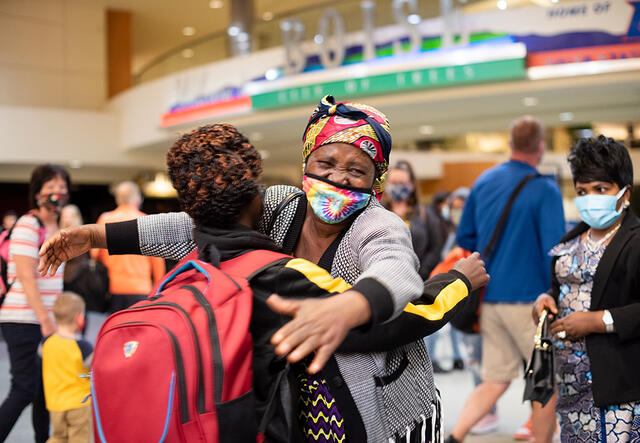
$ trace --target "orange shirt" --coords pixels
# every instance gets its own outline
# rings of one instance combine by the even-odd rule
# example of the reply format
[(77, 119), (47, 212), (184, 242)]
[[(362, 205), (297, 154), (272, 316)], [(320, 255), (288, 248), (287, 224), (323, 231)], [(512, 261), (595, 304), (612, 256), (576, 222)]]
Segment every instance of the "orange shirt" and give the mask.
[(460, 247), (456, 247), (451, 250), (447, 257), (434, 268), (429, 278), (431, 278), (440, 273), (445, 273), (453, 269), (454, 269), (455, 264), (458, 260), (463, 259), (469, 257), (472, 253), (469, 251)]
[[(115, 294), (147, 294), (151, 292), (153, 285), (161, 280), (165, 272), (165, 264), (162, 258), (133, 255), (109, 255), (106, 249), (91, 250), (91, 255), (103, 263), (109, 271), (110, 285), (110, 293)], [(131, 220), (146, 215), (133, 206), (123, 205), (112, 211), (103, 213), (96, 223), (101, 224)]]

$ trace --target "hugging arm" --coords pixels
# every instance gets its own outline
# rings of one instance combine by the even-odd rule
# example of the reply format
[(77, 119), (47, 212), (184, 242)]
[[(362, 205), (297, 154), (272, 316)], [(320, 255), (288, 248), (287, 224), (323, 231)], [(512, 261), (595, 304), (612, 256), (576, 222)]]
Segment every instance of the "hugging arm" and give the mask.
[(418, 272), (418, 260), (413, 250), (409, 229), (403, 221), (394, 214), (381, 208), (378, 210), (365, 212), (357, 218), (350, 232), (351, 236), (350, 240), (354, 247), (353, 253), (358, 257), (362, 271), (353, 287), (365, 295), (369, 301), (372, 311), (373, 323), (383, 323), (401, 314), (408, 302), (419, 298), (423, 291), (423, 281)]
[(122, 222), (102, 224), (90, 224), (61, 231), (47, 240), (42, 246), (39, 253), (41, 258), (38, 270), (42, 275), (49, 274), (54, 275), (57, 269), (62, 263), (80, 255), (92, 248), (107, 248), (110, 254), (127, 254), (144, 255), (176, 260), (180, 260), (191, 252), (196, 247), (192, 237), (193, 222), (186, 213), (166, 213), (139, 217), (138, 219)]
[(439, 274), (424, 282), (424, 289), (420, 298), (409, 304), (399, 316), (389, 322), (368, 328), (353, 329), (347, 336), (338, 350), (342, 352), (381, 352), (388, 351), (421, 339), (437, 331), (450, 321), (464, 303), (471, 289), (469, 281), (463, 273), (453, 270), (447, 273)]
[(177, 213), (167, 213), (144, 216), (134, 220), (117, 223), (110, 223), (106, 225), (106, 243), (110, 254), (138, 254), (175, 260), (179, 260), (183, 258), (196, 247), (193, 238), (192, 231), (194, 226), (191, 218), (184, 212)]

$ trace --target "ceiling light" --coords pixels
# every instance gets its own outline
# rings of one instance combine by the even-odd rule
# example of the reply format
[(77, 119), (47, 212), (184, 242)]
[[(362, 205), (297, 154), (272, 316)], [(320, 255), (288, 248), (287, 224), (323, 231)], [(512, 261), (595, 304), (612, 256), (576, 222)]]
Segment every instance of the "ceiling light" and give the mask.
[(270, 68), (272, 69), (268, 69), (265, 73), (265, 78), (268, 80), (274, 80), (279, 77), (279, 71), (275, 68)]
[(190, 58), (194, 56), (194, 50), (190, 48), (187, 48), (182, 50), (181, 54), (183, 58)]
[(291, 30), (292, 29), (292, 25), (290, 21), (288, 20), (284, 20), (280, 22), (280, 27), (282, 31), (287, 32)]
[(532, 107), (537, 105), (538, 103), (538, 99), (535, 97), (524, 97), (522, 101), (523, 105), (528, 107)]
[(501, 10), (506, 10), (508, 5), (506, 0), (498, 0), (497, 4), (497, 8)]
[(407, 17), (407, 19), (408, 23), (413, 24), (415, 25), (420, 23), (421, 21), (421, 19), (420, 15), (416, 14), (412, 14)]
[(241, 31), (240, 27), (233, 25), (234, 26), (230, 26), (227, 31), (228, 35), (232, 37), (235, 37), (239, 35)]
[(274, 17), (274, 16), (273, 12), (267, 11), (262, 14), (262, 19), (265, 21), (269, 21), (273, 19)]
[(270, 156), (270, 152), (266, 150), (260, 150), (258, 151), (262, 159), (263, 160), (267, 160)]
[(557, 4), (559, 0), (551, 0), (551, 2), (555, 4), (556, 2)]
[(209, 3), (209, 7), (212, 9), (219, 9), (223, 8), (224, 4), (224, 2), (220, 0), (211, 0)]
[(324, 38), (323, 35), (319, 34), (316, 34), (314, 37), (314, 42), (319, 45), (320, 45), (324, 42)]
[(429, 125), (423, 125), (419, 127), (419, 132), (424, 135), (430, 135), (434, 133), (434, 129), (433, 126)]
[(185, 36), (192, 36), (196, 33), (196, 29), (194, 27), (190, 26), (187, 26), (182, 29), (182, 34)]
[(153, 180), (148, 181), (142, 185), (143, 193), (146, 197), (163, 198), (176, 198), (177, 193), (165, 172), (157, 172)]
[(566, 122), (568, 121), (572, 121), (574, 118), (574, 114), (571, 112), (563, 112), (561, 113), (560, 113), (558, 117), (559, 117), (560, 121)]

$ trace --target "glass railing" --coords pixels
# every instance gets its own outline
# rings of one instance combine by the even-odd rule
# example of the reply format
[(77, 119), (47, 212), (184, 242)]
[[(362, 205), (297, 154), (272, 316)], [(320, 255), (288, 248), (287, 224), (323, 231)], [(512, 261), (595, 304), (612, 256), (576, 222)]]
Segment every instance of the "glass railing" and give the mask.
[(225, 59), (229, 57), (229, 38), (226, 31), (220, 31), (203, 37), (170, 50), (146, 64), (133, 76), (133, 83), (138, 84), (201, 65)]
[[(363, 24), (362, 0), (339, 0), (329, 1), (322, 4), (299, 8), (285, 14), (275, 15), (269, 20), (255, 20), (252, 26), (252, 34), (253, 52), (283, 45), (281, 23), (287, 20), (296, 20), (304, 25), (304, 39), (319, 42), (318, 32), (319, 20), (325, 10), (332, 8), (339, 12), (343, 20), (345, 34), (362, 30)], [(219, 31), (172, 49), (152, 60), (134, 74), (134, 84), (139, 84), (177, 72), (230, 57), (230, 38), (225, 31)], [(393, 0), (375, 0), (374, 26), (379, 27), (397, 23), (393, 13)], [(418, 8), (413, 19), (422, 19), (440, 16), (439, 1), (416, 1)]]

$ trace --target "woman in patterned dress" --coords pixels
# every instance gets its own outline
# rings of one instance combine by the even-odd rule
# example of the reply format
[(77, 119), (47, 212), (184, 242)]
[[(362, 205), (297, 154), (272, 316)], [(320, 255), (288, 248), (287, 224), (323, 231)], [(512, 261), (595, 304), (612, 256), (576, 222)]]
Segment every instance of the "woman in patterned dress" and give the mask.
[(551, 294), (541, 294), (534, 307), (534, 318), (538, 318), (543, 309), (548, 309), (555, 318), (551, 328), (554, 338), (557, 389), (558, 393), (556, 409), (560, 419), (562, 442), (640, 442), (640, 378), (637, 371), (640, 366), (640, 292), (638, 288), (640, 273), (640, 221), (629, 208), (633, 175), (632, 163), (626, 148), (612, 139), (601, 136), (596, 139), (580, 139), (569, 156), (577, 197), (575, 202), (583, 222), (566, 235), (550, 253), (553, 257)]

